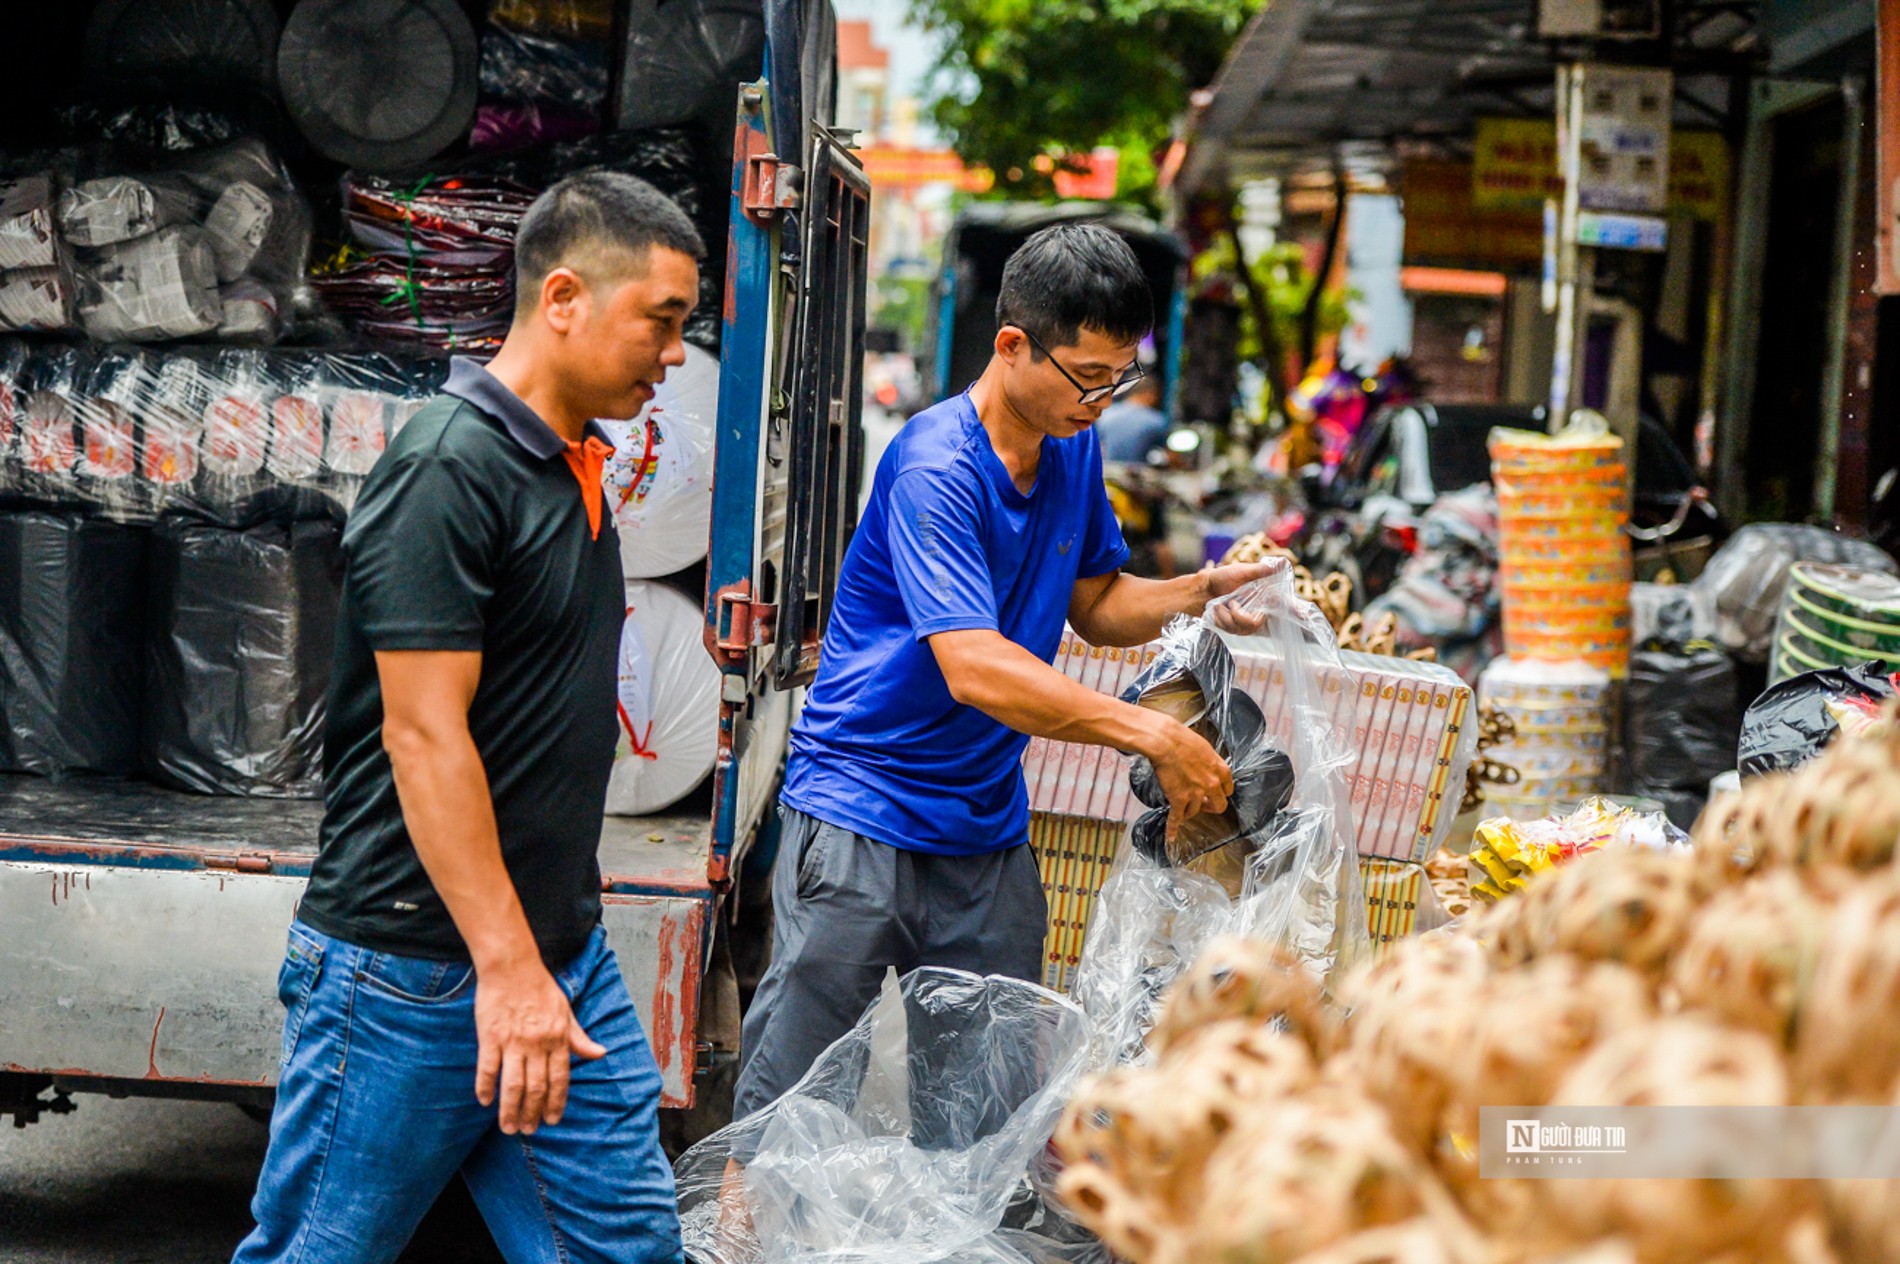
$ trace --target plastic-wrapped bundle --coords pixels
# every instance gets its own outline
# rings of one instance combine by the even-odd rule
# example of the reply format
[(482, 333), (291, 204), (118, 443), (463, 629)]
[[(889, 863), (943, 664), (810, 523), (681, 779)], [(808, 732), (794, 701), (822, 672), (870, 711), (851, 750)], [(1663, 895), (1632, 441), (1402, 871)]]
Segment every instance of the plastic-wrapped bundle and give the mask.
[(71, 513), (21, 512), (0, 515), (0, 597), (0, 770), (51, 775), (72, 771), (126, 774), (137, 770), (142, 699), (145, 556), (144, 532)]
[(38, 174), (0, 182), (0, 271), (54, 267), (61, 262), (61, 252), (55, 231), (53, 182), (47, 174)]
[(1633, 652), (1623, 706), (1623, 739), (1631, 792), (1652, 795), (1671, 805), (1671, 821), (1685, 829), (1693, 824), (1711, 779), (1735, 765), (1742, 715), (1734, 662), (1726, 652), (1705, 643), (1700, 646), (1656, 642)]
[(1123, 701), (1163, 712), (1201, 735), (1227, 761), (1235, 785), (1226, 808), (1218, 813), (1204, 812), (1181, 823), (1175, 839), (1165, 838), (1170, 809), (1153, 764), (1138, 756), (1130, 768), (1130, 782), (1136, 797), (1151, 810), (1134, 823), (1131, 841), (1143, 856), (1157, 863), (1185, 864), (1261, 830), (1292, 796), (1293, 770), (1289, 756), (1271, 745), (1259, 704), (1233, 687), (1233, 658), (1213, 628), (1201, 623), (1170, 630), (1155, 661), (1123, 696)]
[(378, 254), (363, 258), (313, 278), (312, 285), (328, 309), (349, 321), (362, 336), (383, 343), (412, 344), (437, 350), (483, 355), (498, 349), (512, 319), (514, 307), (512, 258), (476, 263), (446, 264), (427, 262), (410, 263), (398, 256)]
[(1748, 707), (1742, 719), (1736, 765), (1743, 777), (1791, 771), (1811, 761), (1843, 734), (1861, 733), (1876, 722), (1882, 704), (1896, 693), (1895, 679), (1882, 667), (1867, 663), (1849, 667), (1824, 669), (1798, 675), (1773, 685)]
[(292, 292), (301, 281), (309, 246), (310, 212), (283, 166), (263, 141), (249, 138), (165, 157), (157, 164), (121, 156), (93, 163), (59, 195), (57, 212), (60, 237), (78, 249), (73, 284), (80, 319), (89, 335), (102, 340), (155, 341), (204, 336), (243, 342), (270, 342), (278, 335), (278, 313), (288, 310)]
[(147, 487), (138, 481), (137, 429), (143, 400), (149, 397), (146, 359), (135, 349), (105, 348), (88, 367), (74, 394), (74, 409), (80, 432), (80, 451), (76, 470), (82, 497), (117, 517), (134, 516), (149, 500)]
[(714, 106), (730, 106), (738, 83), (756, 77), (765, 40), (762, 6), (757, 0), (635, 0), (629, 18), (618, 105), (620, 127), (631, 130), (681, 123)]
[(1773, 632), (1788, 584), (1790, 566), (1799, 561), (1841, 564), (1891, 574), (1897, 570), (1894, 561), (1875, 545), (1811, 525), (1778, 523), (1743, 525), (1718, 550), (1692, 585), (1714, 611), (1714, 639), (1742, 662), (1766, 663), (1773, 645)]
[(461, 263), (511, 258), (515, 232), (536, 191), (509, 179), (474, 172), (437, 176), (418, 185), (352, 172), (344, 180), (344, 212), (352, 239), (366, 249), (416, 259)]
[(830, 1047), (783, 1098), (691, 1148), (675, 1166), (686, 1255), (700, 1264), (802, 1264), (849, 1258), (855, 1264), (920, 1264), (927, 1261), (1021, 1264), (1040, 1258), (1035, 1236), (1001, 1228), (1005, 1215), (1034, 1197), (1026, 1181), (1039, 1170), (1057, 1118), (1080, 1077), (1088, 1044), (1087, 1024), (1076, 1006), (1039, 986), (1000, 977), (926, 967), (887, 987), (851, 1032)]
[(101, 249), (85, 258), (80, 282), (79, 317), (89, 337), (104, 341), (151, 341), (187, 338), (215, 331), (224, 317), (218, 292), (216, 263), (209, 236), (201, 229), (188, 225), (178, 225)]
[(0, 273), (0, 328), (21, 332), (63, 332), (73, 329), (75, 320), (76, 283), (70, 269), (64, 266), (19, 269)]
[[(1277, 943), (1319, 978), (1366, 956), (1371, 948), (1357, 860), (1348, 773), (1353, 758), (1338, 698), (1328, 696), (1325, 681), (1346, 679), (1332, 630), (1318, 610), (1295, 596), (1291, 571), (1282, 570), (1209, 607), (1206, 625), (1260, 625), (1252, 640), (1270, 647), (1283, 668), (1293, 786), (1289, 807), (1267, 817), (1265, 826), (1180, 868), (1160, 865), (1132, 845), (1125, 847), (1097, 902), (1072, 992), (1095, 1028), (1097, 1066), (1138, 1057), (1162, 990), (1185, 970), (1201, 946), (1220, 934), (1239, 933)], [(1177, 713), (1193, 714), (1194, 693), (1205, 693), (1196, 676), (1196, 689), (1182, 689), (1172, 701)], [(1219, 662), (1203, 649), (1202, 672), (1218, 684)]]
[(28, 347), (21, 339), (0, 337), (0, 494), (18, 491), (20, 483), (19, 455), (26, 383), (24, 376), (29, 359)]
[(167, 226), (195, 220), (199, 199), (191, 188), (175, 178), (150, 177), (143, 179), (129, 175), (110, 175), (77, 182), (60, 193), (57, 207), (60, 235), (73, 246), (93, 248), (109, 246), (148, 236)]
[(480, 82), (482, 95), (493, 100), (555, 105), (572, 114), (597, 120), (608, 99), (616, 5), (614, 0), (498, 0), (490, 9), (481, 42)]
[(91, 357), (87, 347), (51, 346), (42, 348), (28, 360), (20, 376), (21, 393), (19, 454), (20, 490), (37, 500), (54, 503), (73, 503), (78, 496), (75, 472), (78, 457), (76, 392)]
[(324, 303), (368, 336), (382, 341), (414, 343), (439, 349), (477, 351), (499, 345), (513, 313), (513, 243), (516, 226), (535, 196), (534, 190), (506, 177), (472, 172), (437, 177), (416, 187), (354, 172), (344, 180), (345, 212), (353, 242), (371, 254), (330, 268), (311, 279)]
[(238, 531), (181, 519), (163, 521), (153, 533), (145, 743), (146, 770), (163, 784), (198, 793), (262, 797), (314, 797), (320, 793), (323, 726), (341, 584), (340, 527), (329, 521), (269, 523)]
[(624, 574), (629, 578), (649, 578), (673, 574), (704, 559), (710, 539), (712, 478), (720, 368), (717, 360), (695, 347), (687, 348), (685, 364), (668, 372), (644, 412), (631, 422), (602, 422), (615, 441), (615, 452), (605, 468), (606, 495), (620, 533)]
[(712, 771), (717, 754), (720, 674), (704, 648), (704, 615), (692, 601), (661, 584), (635, 581), (627, 583), (627, 614), (622, 634), (616, 705), (620, 728), (618, 749), (607, 793), (606, 809), (611, 815), (646, 815), (662, 811), (694, 791)]
[(209, 388), (195, 360), (183, 356), (163, 357), (150, 380), (151, 394), (144, 412), (144, 431), (140, 465), (141, 478), (159, 490), (189, 485), (198, 477), (203, 429), (203, 399)]

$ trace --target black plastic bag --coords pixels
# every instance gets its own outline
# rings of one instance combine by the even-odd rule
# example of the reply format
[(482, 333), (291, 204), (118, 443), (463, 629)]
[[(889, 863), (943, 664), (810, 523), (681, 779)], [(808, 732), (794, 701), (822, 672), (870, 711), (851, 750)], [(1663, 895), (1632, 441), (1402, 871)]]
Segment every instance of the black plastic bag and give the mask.
[(146, 539), (143, 531), (70, 513), (22, 512), (0, 515), (0, 771), (57, 775), (71, 771), (128, 774), (137, 769), (143, 674), (142, 643)]
[(1252, 698), (1233, 687), (1234, 671), (1232, 656), (1217, 633), (1203, 624), (1193, 626), (1172, 641), (1123, 695), (1125, 701), (1164, 713), (1193, 729), (1228, 763), (1235, 789), (1222, 813), (1203, 813), (1183, 822), (1172, 845), (1165, 840), (1169, 806), (1153, 764), (1143, 756), (1132, 760), (1130, 782), (1134, 795), (1152, 810), (1136, 821), (1131, 835), (1135, 846), (1147, 858), (1161, 864), (1185, 864), (1266, 827), (1291, 798), (1295, 778), (1290, 756), (1268, 743), (1264, 716)]
[(340, 526), (325, 520), (266, 524), (239, 531), (182, 519), (167, 519), (154, 531), (147, 698), (146, 763), (148, 773), (163, 784), (199, 793), (254, 797), (316, 797), (321, 791), (322, 740), (341, 583)]
[(1733, 659), (1709, 643), (1667, 644), (1653, 642), (1632, 654), (1625, 698), (1623, 734), (1632, 787), (1638, 794), (1659, 790), (1706, 792), (1710, 779), (1733, 767), (1742, 722)]
[(1743, 720), (1737, 766), (1744, 779), (1769, 772), (1793, 770), (1820, 754), (1844, 728), (1852, 729), (1872, 723), (1882, 702), (1896, 693), (1896, 679), (1871, 663), (1851, 667), (1826, 669), (1797, 675), (1768, 689), (1748, 708)]

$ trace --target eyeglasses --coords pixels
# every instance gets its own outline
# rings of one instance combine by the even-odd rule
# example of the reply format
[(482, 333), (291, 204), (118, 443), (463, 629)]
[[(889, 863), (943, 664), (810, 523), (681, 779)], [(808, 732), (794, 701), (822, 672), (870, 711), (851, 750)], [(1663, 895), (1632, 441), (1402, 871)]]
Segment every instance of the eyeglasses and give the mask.
[(1112, 384), (1094, 387), (1086, 386), (1075, 378), (1040, 341), (1032, 331), (1020, 325), (1015, 325), (1080, 394), (1078, 402), (1084, 405), (1091, 405), (1112, 397), (1119, 397), (1130, 389), (1146, 375), (1138, 364), (1132, 366)]

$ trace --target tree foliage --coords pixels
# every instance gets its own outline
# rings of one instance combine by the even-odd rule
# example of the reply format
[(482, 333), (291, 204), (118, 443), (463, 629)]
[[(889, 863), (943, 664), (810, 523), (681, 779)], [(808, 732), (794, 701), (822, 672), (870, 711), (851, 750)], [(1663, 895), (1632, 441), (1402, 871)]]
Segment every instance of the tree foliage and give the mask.
[(1124, 189), (1152, 178), (1152, 165), (1142, 160), (1163, 141), (1191, 91), (1211, 81), (1233, 41), (1260, 0), (910, 0), (913, 20), (944, 39), (944, 51), (933, 86), (932, 116), (967, 163), (986, 165), (996, 174), (996, 192), (1013, 197), (1046, 196), (1053, 188), (1047, 157), (1086, 153), (1098, 145), (1114, 145), (1125, 151)]

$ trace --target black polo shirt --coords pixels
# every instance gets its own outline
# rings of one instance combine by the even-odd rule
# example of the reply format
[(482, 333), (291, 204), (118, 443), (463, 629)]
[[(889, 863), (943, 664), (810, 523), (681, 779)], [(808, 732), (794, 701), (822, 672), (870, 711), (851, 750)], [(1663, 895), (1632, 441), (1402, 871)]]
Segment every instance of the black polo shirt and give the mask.
[(626, 608), (618, 542), (609, 514), (594, 531), (566, 442), (496, 378), (472, 361), (456, 360), (444, 392), (411, 418), (369, 476), (344, 533), (345, 573), (325, 743), (326, 806), (319, 852), (299, 916), (325, 934), (380, 951), (439, 960), (468, 960), (467, 948), (423, 868), (406, 829), (383, 739), (383, 703), (374, 652), (405, 650), (481, 651), (483, 668), (467, 721), (489, 781), (504, 859), (545, 962), (557, 968), (578, 953), (600, 916), (599, 838), (617, 734), (614, 706), (619, 639)]

